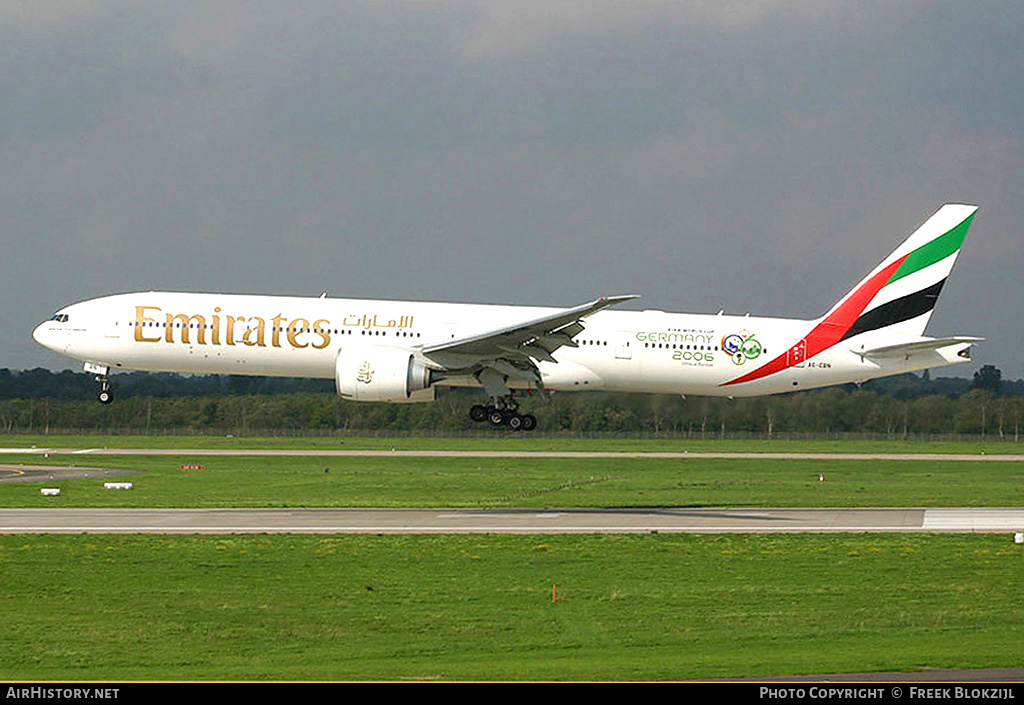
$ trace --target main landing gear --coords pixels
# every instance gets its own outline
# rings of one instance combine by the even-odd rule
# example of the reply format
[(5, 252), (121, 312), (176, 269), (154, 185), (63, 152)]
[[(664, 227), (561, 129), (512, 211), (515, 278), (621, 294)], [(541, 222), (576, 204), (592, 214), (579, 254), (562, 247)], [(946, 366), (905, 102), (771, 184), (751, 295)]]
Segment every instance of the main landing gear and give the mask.
[(480, 422), (487, 422), (494, 427), (500, 427), (504, 426), (513, 431), (530, 431), (537, 427), (537, 418), (531, 414), (519, 414), (517, 405), (511, 402), (505, 402), (503, 406), (478, 404), (473, 406), (470, 411), (470, 416), (473, 421)]
[(505, 427), (513, 431), (531, 431), (537, 426), (537, 419), (531, 414), (519, 414), (518, 405), (511, 390), (507, 387), (507, 376), (489, 367), (480, 371), (476, 376), (483, 386), (485, 394), (491, 399), (491, 403), (486, 405), (480, 404), (474, 405), (470, 411), (470, 418), (476, 422), (487, 422), (494, 427)]

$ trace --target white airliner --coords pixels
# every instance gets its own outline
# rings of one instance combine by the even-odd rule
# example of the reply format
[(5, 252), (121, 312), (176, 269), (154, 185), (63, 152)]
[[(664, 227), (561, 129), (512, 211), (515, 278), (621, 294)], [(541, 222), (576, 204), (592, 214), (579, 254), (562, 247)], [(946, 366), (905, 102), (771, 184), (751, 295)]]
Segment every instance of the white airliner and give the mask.
[(66, 306), (33, 331), (42, 346), (77, 360), (101, 382), (100, 402), (112, 401), (108, 374), (112, 369), (299, 377), (334, 378), (339, 395), (356, 401), (432, 402), (439, 387), (482, 387), (492, 403), (473, 406), (472, 419), (516, 430), (534, 428), (535, 416), (520, 413), (514, 390), (596, 390), (740, 397), (779, 393), (852, 382), (968, 361), (975, 337), (925, 338), (924, 330), (977, 209), (974, 205), (943, 206), (821, 318), (808, 320), (605, 310), (636, 296), (606, 296), (569, 309), (467, 304), (190, 293), (143, 292), (108, 296)]

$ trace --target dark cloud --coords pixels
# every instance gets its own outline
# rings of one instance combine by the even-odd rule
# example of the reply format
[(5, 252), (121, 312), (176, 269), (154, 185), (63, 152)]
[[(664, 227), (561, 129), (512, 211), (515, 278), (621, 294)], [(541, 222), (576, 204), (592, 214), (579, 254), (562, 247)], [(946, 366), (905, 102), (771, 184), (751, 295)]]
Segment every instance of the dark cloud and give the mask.
[(1016, 379), (1024, 370), (1014, 354), (1021, 335), (1014, 313), (1021, 303), (1024, 90), (1019, 80), (1024, 14), (1018, 3), (833, 3), (826, 0), (742, 2), (476, 2), (418, 3), (221, 3), (149, 6), (132, 3), (49, 3), (0, 22), (0, 197), (6, 257), (1, 283), (7, 329), (0, 366), (66, 365), (31, 341), (32, 325), (64, 303), (118, 291), (153, 288), (498, 302), (568, 305), (605, 293), (641, 293), (644, 307), (810, 317), (821, 313), (944, 201), (976, 202), (982, 209), (929, 329), (936, 333), (988, 336), (978, 356)]

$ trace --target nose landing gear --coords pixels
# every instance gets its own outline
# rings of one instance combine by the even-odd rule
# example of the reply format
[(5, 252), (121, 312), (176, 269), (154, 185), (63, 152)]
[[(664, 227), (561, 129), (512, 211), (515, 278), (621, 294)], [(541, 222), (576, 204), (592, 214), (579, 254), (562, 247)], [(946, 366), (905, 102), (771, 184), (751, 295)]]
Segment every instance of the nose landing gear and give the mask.
[(84, 364), (84, 371), (88, 373), (94, 373), (96, 381), (100, 383), (101, 387), (97, 397), (99, 402), (103, 404), (110, 404), (113, 400), (113, 396), (108, 375), (109, 367), (88, 362)]
[(109, 381), (105, 378), (97, 377), (97, 381), (100, 381), (102, 385), (97, 397), (99, 402), (103, 404), (110, 404), (113, 400), (113, 395), (109, 385)]

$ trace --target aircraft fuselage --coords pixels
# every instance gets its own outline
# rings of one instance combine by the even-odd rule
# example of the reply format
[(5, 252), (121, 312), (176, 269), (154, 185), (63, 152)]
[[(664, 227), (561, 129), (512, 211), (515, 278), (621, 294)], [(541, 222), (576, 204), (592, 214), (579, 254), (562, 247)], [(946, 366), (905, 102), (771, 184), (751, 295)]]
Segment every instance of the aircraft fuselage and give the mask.
[[(117, 369), (189, 373), (334, 378), (339, 349), (386, 345), (415, 352), (423, 347), (560, 311), (553, 308), (373, 300), (154, 292), (113, 295), (68, 306), (37, 328), (33, 336), (46, 347), (73, 359)], [(585, 320), (585, 329), (573, 338), (578, 347), (561, 347), (554, 355), (558, 362), (538, 361), (544, 388), (567, 391), (595, 390), (728, 396), (771, 394), (849, 382), (859, 382), (879, 376), (965, 361), (950, 349), (882, 364), (858, 355), (853, 347), (835, 346), (808, 359), (800, 359), (799, 345), (813, 326), (813, 321), (758, 317), (613, 310), (596, 312)], [(764, 362), (783, 355), (789, 358), (781, 371), (759, 379), (735, 382)], [(454, 375), (437, 382), (437, 386), (481, 386), (475, 377)], [(531, 380), (508, 380), (510, 388), (537, 388)]]

